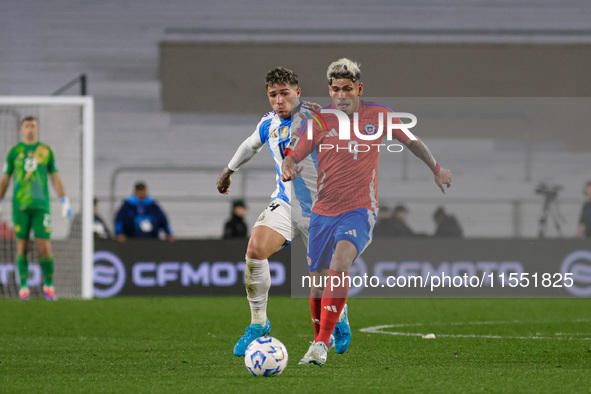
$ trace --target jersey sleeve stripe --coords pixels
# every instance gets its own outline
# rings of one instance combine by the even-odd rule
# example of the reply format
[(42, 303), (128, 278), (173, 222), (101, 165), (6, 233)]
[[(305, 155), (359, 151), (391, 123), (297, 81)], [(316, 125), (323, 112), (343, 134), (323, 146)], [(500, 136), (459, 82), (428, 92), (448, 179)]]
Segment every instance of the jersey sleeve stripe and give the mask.
[(261, 143), (265, 143), (268, 139), (269, 135), (269, 128), (271, 124), (272, 120), (273, 119), (264, 119), (263, 121), (262, 119), (259, 128), (259, 134)]

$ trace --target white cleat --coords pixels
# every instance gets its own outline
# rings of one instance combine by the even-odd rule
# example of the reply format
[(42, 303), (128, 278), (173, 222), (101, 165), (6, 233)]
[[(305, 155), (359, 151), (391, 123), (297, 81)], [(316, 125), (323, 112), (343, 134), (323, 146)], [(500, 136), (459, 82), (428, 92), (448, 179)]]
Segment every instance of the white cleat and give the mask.
[[(312, 349), (312, 346), (310, 346), (310, 347), (306, 353), (303, 357), (299, 362), (298, 365), (306, 365), (309, 363), (310, 357), (310, 353)], [(335, 347), (335, 339), (333, 335), (331, 335), (330, 340), (330, 346), (329, 350)], [(314, 344), (313, 340), (311, 343), (312, 344)]]
[[(298, 363), (298, 365), (307, 365), (309, 361), (309, 356), (312, 348), (311, 346), (302, 358)], [(312, 343), (313, 345), (313, 342)]]
[(320, 341), (312, 344), (311, 345), (307, 353), (308, 357), (308, 363), (318, 365), (316, 366), (322, 367), (326, 361), (327, 357), (328, 347), (324, 342)]

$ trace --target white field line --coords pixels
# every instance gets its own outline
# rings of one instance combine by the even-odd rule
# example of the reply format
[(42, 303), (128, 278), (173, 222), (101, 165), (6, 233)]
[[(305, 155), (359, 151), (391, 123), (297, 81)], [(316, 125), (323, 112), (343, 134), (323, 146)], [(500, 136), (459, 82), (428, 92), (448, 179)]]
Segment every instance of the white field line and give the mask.
[[(518, 324), (525, 323), (529, 324), (544, 323), (556, 323), (549, 321), (538, 322), (513, 320), (514, 321), (485, 321), (435, 323), (431, 324), (419, 323), (406, 323), (374, 326), (360, 329), (361, 332), (365, 333), (384, 334), (398, 336), (412, 336), (425, 337), (431, 333), (402, 332), (384, 331), (382, 330), (393, 328), (437, 326), (479, 325), (497, 325)], [(495, 335), (475, 334), (445, 334), (439, 333), (434, 335), (439, 338), (471, 338), (494, 339), (523, 339), (546, 340), (572, 340), (591, 341), (591, 333), (555, 333), (554, 336), (539, 336), (541, 335), (525, 336)], [(589, 319), (578, 319), (571, 322), (573, 323), (589, 322)]]

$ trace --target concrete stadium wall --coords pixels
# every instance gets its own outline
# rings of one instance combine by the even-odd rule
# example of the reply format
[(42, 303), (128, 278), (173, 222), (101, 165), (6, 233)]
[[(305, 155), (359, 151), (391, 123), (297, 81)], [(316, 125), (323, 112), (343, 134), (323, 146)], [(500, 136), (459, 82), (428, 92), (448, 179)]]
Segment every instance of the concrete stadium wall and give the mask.
[(591, 96), (591, 75), (588, 71), (591, 63), (591, 45), (465, 44), (374, 44), (356, 43), (352, 44), (296, 43), (288, 44), (238, 43), (161, 42), (159, 54), (162, 108), (167, 112), (232, 112), (259, 113), (262, 105), (266, 105), (265, 95), (256, 93), (264, 91), (264, 75), (267, 70), (280, 65), (294, 69), (300, 76), (302, 90), (306, 96), (325, 96), (327, 92), (325, 77), (326, 68), (330, 62), (342, 57), (348, 57), (361, 63), (366, 94), (375, 97), (504, 97), (548, 97)]
[[(365, 90), (364, 95), (370, 97), (591, 97), (591, 74), (588, 70), (591, 59), (591, 45), (581, 44), (560, 45), (546, 44), (430, 44), (359, 43), (216, 43), (164, 41), (160, 43), (159, 59), (162, 109), (169, 112), (245, 113), (260, 114), (269, 107), (264, 92), (264, 75), (269, 69), (281, 65), (295, 70), (299, 74), (303, 97), (327, 97), (325, 72), (329, 63), (341, 57), (348, 57), (361, 63)], [(578, 108), (573, 108), (573, 125), (550, 125), (552, 116), (535, 126), (535, 138), (562, 139), (573, 150), (591, 150), (591, 143), (579, 126), (582, 119), (575, 119), (586, 114)], [(490, 138), (491, 132), (488, 127), (476, 127), (468, 134), (447, 126), (445, 137), (466, 138)], [(494, 135), (498, 138), (523, 138), (497, 128)], [(442, 134), (430, 134), (433, 127), (421, 129), (421, 136), (430, 137)], [(560, 138), (555, 132), (560, 127)]]

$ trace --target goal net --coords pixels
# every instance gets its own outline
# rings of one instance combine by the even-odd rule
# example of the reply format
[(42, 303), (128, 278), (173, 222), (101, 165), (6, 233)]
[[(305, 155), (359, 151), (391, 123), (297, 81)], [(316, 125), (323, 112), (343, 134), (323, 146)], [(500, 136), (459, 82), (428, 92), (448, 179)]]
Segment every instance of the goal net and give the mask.
[[(92, 298), (92, 261), (93, 247), (92, 228), (93, 170), (94, 166), (93, 141), (94, 108), (92, 97), (34, 97), (0, 96), (0, 154), (3, 166), (9, 149), (21, 141), (20, 124), (24, 117), (33, 116), (39, 119), (39, 141), (51, 146), (54, 152), (56, 164), (71, 204), (73, 221), (69, 223), (62, 218), (60, 201), (50, 182), (52, 227), (51, 244), (55, 264), (54, 283), (57, 298)], [(16, 249), (12, 216), (13, 178), (2, 202), (2, 212), (0, 216), (0, 297), (17, 297), (19, 288), (18, 270), (15, 263)], [(43, 280), (37, 248), (33, 233), (31, 233), (28, 258), (29, 264), (29, 278), (28, 282), (32, 297), (43, 297)]]

